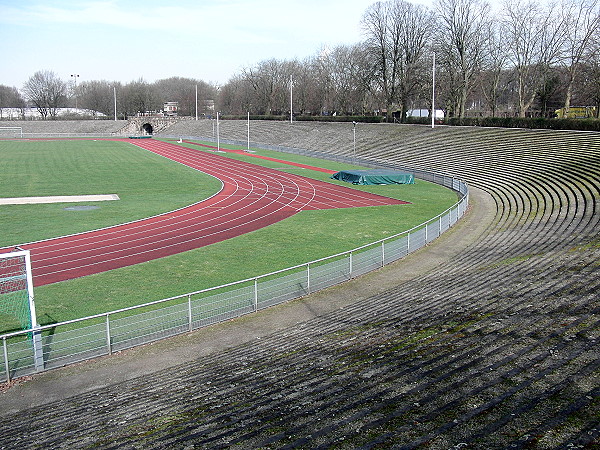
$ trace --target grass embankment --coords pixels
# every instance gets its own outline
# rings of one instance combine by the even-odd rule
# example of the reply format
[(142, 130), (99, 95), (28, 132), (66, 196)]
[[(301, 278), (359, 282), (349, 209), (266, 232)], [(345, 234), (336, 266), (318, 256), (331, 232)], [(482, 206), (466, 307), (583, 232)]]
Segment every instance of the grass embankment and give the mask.
[[(449, 190), (418, 179), (415, 185), (373, 186), (353, 186), (358, 189), (408, 201), (410, 205), (311, 211), (304, 211), (288, 219), (257, 231), (209, 246), (142, 264), (42, 287), (36, 289), (36, 303), (40, 324), (53, 323), (117, 309), (259, 275), (354, 248), (410, 228), (440, 213), (456, 202), (456, 194)], [(115, 155), (109, 157), (96, 154), (95, 148), (99, 143), (78, 141), (80, 157), (85, 161), (87, 152), (94, 153), (93, 164), (76, 164), (77, 169), (86, 166), (89, 175), (82, 177), (96, 180), (98, 184), (84, 193), (118, 193), (124, 201), (128, 196), (123, 194), (133, 183), (137, 186), (133, 203), (147, 203), (156, 193), (163, 192), (175, 179), (181, 191), (165, 195), (165, 202), (172, 201), (170, 210), (205, 198), (218, 190), (219, 182), (210, 177), (126, 144), (113, 143)], [(351, 185), (330, 179), (326, 174), (244, 155), (228, 154), (229, 157), (345, 186)], [(254, 149), (257, 154), (337, 170), (347, 169), (353, 166), (301, 156)], [(77, 193), (82, 178), (65, 176), (61, 180), (63, 192)], [(47, 155), (48, 161), (35, 164), (39, 172), (34, 176), (42, 180), (47, 177), (45, 167), (59, 165), (51, 159), (63, 157)], [(56, 191), (42, 194), (34, 190), (13, 194), (19, 190), (14, 188), (11, 195), (0, 189), (0, 196), (54, 195)], [(141, 179), (146, 179), (146, 189), (143, 181), (128, 183), (132, 178), (124, 165), (135, 165)], [(60, 205), (53, 205), (57, 219), (56, 229), (62, 229), (61, 217), (69, 217)], [(31, 207), (29, 220), (49, 222), (44, 211), (35, 215), (36, 207)], [(107, 225), (88, 220), (89, 229)], [(135, 154), (135, 161), (124, 160), (124, 154)], [(12, 244), (37, 238), (17, 239)], [(6, 329), (7, 322), (0, 322), (0, 329)], [(13, 236), (19, 236), (19, 230), (12, 230)], [(187, 145), (200, 151), (199, 146)], [(109, 206), (102, 203), (101, 211)], [(130, 217), (119, 222), (134, 219)]]

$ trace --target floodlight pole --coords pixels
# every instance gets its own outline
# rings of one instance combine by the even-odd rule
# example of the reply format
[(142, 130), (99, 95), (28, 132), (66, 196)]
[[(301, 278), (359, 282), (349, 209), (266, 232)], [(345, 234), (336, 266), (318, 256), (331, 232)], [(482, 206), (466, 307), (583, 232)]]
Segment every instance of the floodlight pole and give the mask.
[(195, 119), (197, 122), (198, 118), (198, 87), (196, 83), (195, 90)]
[(354, 160), (356, 163), (356, 121), (353, 121), (353, 150)]
[(219, 113), (217, 110), (216, 117), (216, 122), (217, 140), (217, 151), (220, 151), (220, 146), (219, 127)]
[(432, 101), (431, 122), (431, 128), (433, 129), (435, 126), (435, 74), (436, 70), (435, 65), (435, 53), (433, 53), (432, 76)]
[(290, 123), (293, 123), (293, 82), (292, 75), (290, 75)]
[(117, 87), (113, 86), (114, 100), (114, 120), (117, 121), (117, 105), (116, 92), (116, 88)]
[(250, 150), (250, 114), (248, 110), (247, 117), (247, 150)]
[(74, 88), (75, 95), (76, 109), (76, 113), (78, 109), (77, 100), (77, 78), (81, 75), (77, 74), (71, 74), (71, 77), (74, 78), (75, 90)]

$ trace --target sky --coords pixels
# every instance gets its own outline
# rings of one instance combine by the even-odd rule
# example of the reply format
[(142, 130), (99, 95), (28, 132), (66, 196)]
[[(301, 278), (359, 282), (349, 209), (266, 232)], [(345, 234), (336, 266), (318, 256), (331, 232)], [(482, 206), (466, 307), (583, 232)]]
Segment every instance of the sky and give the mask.
[[(243, 69), (272, 58), (279, 60), (303, 59), (317, 54), (324, 48), (331, 48), (341, 44), (350, 45), (363, 40), (359, 23), (364, 13), (375, 0), (70, 0), (0, 0), (0, 48), (3, 52), (0, 67), (0, 84), (20, 88), (37, 70), (50, 70), (65, 80), (73, 80), (72, 75), (79, 75), (77, 82), (88, 80), (118, 81), (125, 83), (142, 78), (149, 82), (174, 76), (187, 77), (222, 85)], [(431, 0), (414, 1), (431, 7)]]

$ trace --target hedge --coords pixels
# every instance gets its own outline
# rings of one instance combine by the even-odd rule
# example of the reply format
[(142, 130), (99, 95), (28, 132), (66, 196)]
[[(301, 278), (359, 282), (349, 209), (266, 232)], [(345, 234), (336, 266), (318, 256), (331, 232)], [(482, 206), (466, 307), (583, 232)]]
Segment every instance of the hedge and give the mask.
[[(600, 131), (600, 119), (566, 119), (528, 118), (510, 117), (506, 118), (494, 117), (480, 117), (476, 118), (449, 118), (435, 123), (453, 126), (468, 126), (514, 128), (541, 129), (568, 130), (593, 131)], [(342, 122), (381, 123), (386, 121), (386, 116), (314, 116), (300, 115), (294, 117), (294, 121)], [(288, 121), (290, 115), (251, 115), (250, 120), (265, 120)], [(403, 123), (429, 125), (432, 119), (424, 117), (407, 117)], [(246, 120), (248, 115), (224, 115), (220, 118), (226, 120)]]
[[(350, 122), (373, 123), (381, 123), (386, 121), (385, 116), (317, 116), (300, 115), (292, 117), (294, 121), (307, 121), (330, 122)], [(290, 119), (289, 115), (286, 116), (282, 115), (250, 115), (250, 120), (262, 120), (285, 121), (289, 121)], [(249, 115), (221, 115), (220, 118), (224, 120), (246, 120)]]
[(482, 117), (480, 118), (452, 118), (446, 119), (445, 124), (457, 126), (469, 126), (492, 127), (540, 129), (567, 130), (594, 131), (600, 131), (600, 119), (568, 119), (528, 118), (510, 117), (506, 118), (490, 117)]

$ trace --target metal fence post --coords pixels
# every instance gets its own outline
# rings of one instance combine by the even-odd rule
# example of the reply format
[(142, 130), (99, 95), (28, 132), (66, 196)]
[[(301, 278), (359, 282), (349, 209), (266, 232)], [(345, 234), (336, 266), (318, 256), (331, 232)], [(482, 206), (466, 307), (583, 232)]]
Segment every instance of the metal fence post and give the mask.
[(192, 331), (192, 310), (191, 299), (191, 295), (188, 295), (188, 330), (191, 331)]
[(411, 235), (409, 231), (407, 234), (407, 254), (411, 253), (410, 252), (410, 237)]
[(43, 347), (42, 340), (41, 331), (39, 331), (39, 326), (37, 326), (32, 333), (33, 354), (34, 360), (34, 365), (36, 372), (43, 371), (44, 369), (44, 362)]
[(10, 371), (7, 348), (6, 337), (3, 337), (3, 345), (4, 357), (6, 376), (6, 382), (10, 382)]
[(308, 263), (307, 266), (307, 293), (310, 294), (311, 294), (310, 271), (310, 263)]
[(353, 256), (352, 252), (349, 252), (349, 278), (352, 279), (353, 267)]
[(108, 355), (112, 354), (111, 338), (110, 327), (110, 319), (109, 321), (110, 315), (106, 313), (106, 331), (107, 347)]
[(254, 312), (256, 312), (258, 308), (258, 278), (255, 278), (254, 281), (254, 303), (253, 308), (254, 306)]
[(382, 253), (382, 262), (381, 266), (383, 267), (385, 264), (385, 241), (382, 241), (382, 247), (381, 245)]

